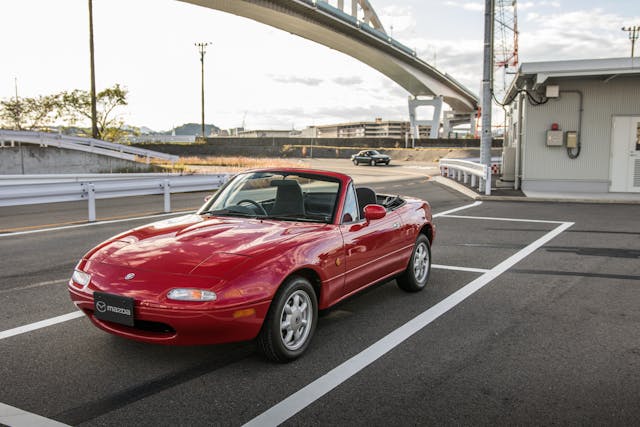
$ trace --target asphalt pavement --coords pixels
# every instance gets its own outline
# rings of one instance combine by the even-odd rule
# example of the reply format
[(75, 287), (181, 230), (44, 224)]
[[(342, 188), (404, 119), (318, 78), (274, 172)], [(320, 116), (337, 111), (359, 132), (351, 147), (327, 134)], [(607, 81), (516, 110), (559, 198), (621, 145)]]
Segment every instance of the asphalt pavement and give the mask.
[[(75, 311), (65, 287), (75, 263), (90, 248), (111, 235), (154, 219), (148, 218), (84, 225), (27, 234), (11, 234), (0, 236), (0, 424), (13, 424), (4, 414), (12, 410), (27, 419), (78, 425), (240, 425), (246, 423), (300, 425), (636, 425), (640, 424), (640, 253), (639, 206), (484, 201), (480, 204), (432, 180), (417, 167), (383, 177), (393, 169), (361, 167), (361, 174), (372, 174), (372, 179), (360, 179), (380, 192), (427, 198), (436, 214), (437, 235), (432, 254), (434, 266), (427, 289), (414, 295), (403, 292), (390, 280), (355, 296), (322, 314), (312, 345), (301, 359), (283, 366), (265, 361), (251, 342), (209, 346), (171, 347), (131, 342), (99, 331), (85, 317), (58, 322), (50, 320)], [(142, 208), (125, 204), (106, 206), (124, 216), (142, 214)], [(203, 195), (185, 195), (184, 208), (199, 205)], [(85, 208), (78, 206), (66, 214), (81, 216)], [(3, 229), (10, 214), (2, 212)], [(52, 212), (51, 206), (43, 206), (41, 212)], [(14, 329), (32, 324), (32, 330)]]

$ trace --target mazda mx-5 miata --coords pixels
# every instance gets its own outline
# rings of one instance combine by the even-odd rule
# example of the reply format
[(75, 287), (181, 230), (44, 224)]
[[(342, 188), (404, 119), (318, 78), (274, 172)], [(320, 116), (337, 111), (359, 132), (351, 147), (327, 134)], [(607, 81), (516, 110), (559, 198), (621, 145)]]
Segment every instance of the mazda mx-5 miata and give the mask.
[(264, 169), (240, 173), (230, 180), (195, 213), (157, 222), (127, 231), (102, 243), (87, 253), (76, 266), (68, 286), (72, 300), (97, 327), (122, 337), (151, 343), (174, 344), (209, 344), (256, 339), (258, 346), (269, 359), (283, 362), (297, 358), (308, 348), (318, 322), (318, 310), (325, 309), (371, 285), (394, 278), (402, 290), (413, 292), (424, 289), (430, 275), (431, 257), (430, 247), (436, 234), (428, 202), (412, 198), (377, 194), (369, 187), (356, 188), (350, 177), (339, 173), (301, 169)]

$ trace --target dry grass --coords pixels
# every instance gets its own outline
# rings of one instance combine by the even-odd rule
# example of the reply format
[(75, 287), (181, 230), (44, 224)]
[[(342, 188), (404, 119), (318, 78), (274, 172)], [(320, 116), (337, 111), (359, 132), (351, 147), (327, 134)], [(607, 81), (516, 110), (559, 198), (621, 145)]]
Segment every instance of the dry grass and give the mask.
[(269, 158), (255, 158), (239, 156), (230, 157), (208, 156), (202, 157), (192, 156), (190, 157), (182, 157), (176, 162), (172, 164), (165, 161), (155, 160), (151, 162), (170, 171), (181, 172), (212, 172), (221, 171), (230, 172), (256, 168), (277, 167), (305, 167), (303, 162), (296, 160)]

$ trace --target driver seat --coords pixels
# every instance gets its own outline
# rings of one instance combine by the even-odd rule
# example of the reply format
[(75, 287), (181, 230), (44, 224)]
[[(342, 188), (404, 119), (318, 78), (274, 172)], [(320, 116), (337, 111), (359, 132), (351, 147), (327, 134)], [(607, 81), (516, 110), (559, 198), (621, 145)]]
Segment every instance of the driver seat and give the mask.
[(275, 201), (272, 209), (270, 213), (274, 215), (280, 215), (285, 214), (295, 216), (305, 215), (302, 190), (298, 182), (294, 180), (285, 180), (275, 180), (271, 181), (271, 186), (277, 187)]

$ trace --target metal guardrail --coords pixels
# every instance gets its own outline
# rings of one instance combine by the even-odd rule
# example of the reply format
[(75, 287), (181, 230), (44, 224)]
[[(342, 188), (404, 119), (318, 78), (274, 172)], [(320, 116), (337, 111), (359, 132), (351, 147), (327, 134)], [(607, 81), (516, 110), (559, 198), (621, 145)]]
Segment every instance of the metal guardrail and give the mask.
[(62, 148), (94, 153), (127, 160), (135, 161), (137, 156), (147, 159), (147, 163), (151, 158), (166, 160), (173, 162), (178, 160), (179, 156), (159, 152), (95, 139), (41, 132), (25, 131), (0, 130), (0, 148), (5, 147), (8, 142), (12, 147), (15, 142), (34, 144), (45, 146), (53, 146)]
[(9, 206), (76, 201), (88, 201), (88, 221), (96, 221), (96, 199), (101, 199), (160, 194), (164, 194), (164, 212), (171, 212), (170, 197), (171, 193), (214, 190), (220, 188), (230, 177), (226, 174), (218, 174), (216, 175), (178, 175), (154, 177), (139, 176), (135, 178), (92, 180), (80, 180), (73, 182), (60, 182), (29, 184), (16, 184), (0, 185), (0, 207)]
[[(491, 169), (486, 165), (467, 160), (453, 159), (441, 159), (439, 162), (440, 171), (442, 176), (446, 176), (450, 178), (454, 178), (467, 184), (469, 184), (469, 178), (471, 187), (476, 187), (476, 183), (479, 190), (485, 189), (486, 194), (490, 194), (491, 178)], [(489, 185), (486, 185), (488, 179)]]
[(6, 185), (29, 184), (47, 184), (54, 183), (77, 182), (113, 180), (135, 179), (144, 178), (167, 178), (186, 175), (182, 173), (180, 174), (165, 172), (163, 173), (97, 173), (75, 174), (14, 174), (0, 175), (0, 188)]

